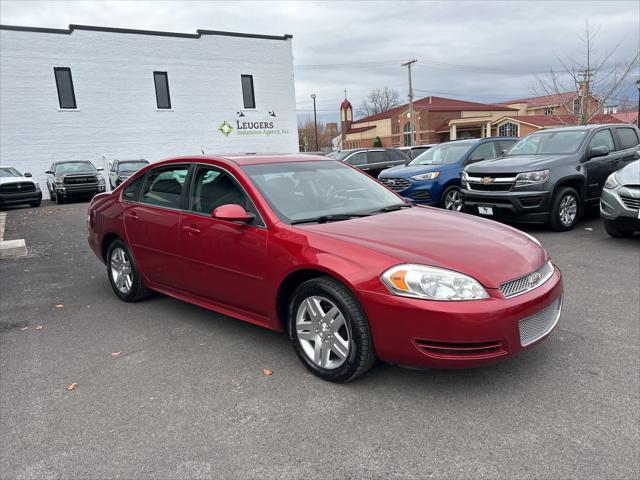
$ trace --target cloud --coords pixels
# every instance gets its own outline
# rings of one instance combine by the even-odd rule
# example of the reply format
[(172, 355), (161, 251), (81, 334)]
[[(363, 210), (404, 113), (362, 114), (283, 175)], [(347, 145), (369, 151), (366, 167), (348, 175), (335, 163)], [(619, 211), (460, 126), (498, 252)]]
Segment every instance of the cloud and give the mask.
[[(414, 57), (418, 59), (414, 72), (414, 85), (416, 96), (436, 95), (488, 102), (533, 95), (536, 83), (534, 73), (560, 66), (557, 57), (579, 56), (582, 45), (579, 38), (587, 20), (600, 31), (596, 40), (597, 54), (601, 55), (619, 45), (615, 59), (631, 58), (640, 48), (640, 1), (562, 2), (489, 2), (467, 1), (434, 2), (250, 2), (164, 1), (160, 2), (88, 1), (59, 2), (55, 1), (5, 1), (0, 4), (1, 23), (44, 27), (65, 28), (69, 23), (187, 32), (194, 32), (197, 28), (271, 34), (293, 33), (297, 104), (300, 115), (310, 114), (312, 109), (311, 93), (317, 93), (317, 105), (321, 118), (334, 121), (345, 87), (353, 104), (357, 105), (371, 89), (384, 86), (395, 88), (404, 100), (407, 93), (407, 73), (399, 62)], [(636, 99), (635, 82), (639, 73), (628, 79), (620, 96)]]

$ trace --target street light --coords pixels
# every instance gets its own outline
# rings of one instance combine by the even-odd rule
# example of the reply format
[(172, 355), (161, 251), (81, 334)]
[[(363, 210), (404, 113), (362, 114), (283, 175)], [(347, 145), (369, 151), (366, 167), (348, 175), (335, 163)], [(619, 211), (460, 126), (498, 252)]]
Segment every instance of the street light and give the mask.
[(638, 90), (639, 94), (638, 97), (638, 113), (637, 124), (640, 129), (640, 80), (639, 78), (636, 82), (636, 86)]
[(316, 151), (320, 151), (319, 147), (318, 136), (317, 124), (316, 103), (316, 94), (311, 94), (311, 97), (313, 101), (314, 118), (314, 122), (315, 136)]

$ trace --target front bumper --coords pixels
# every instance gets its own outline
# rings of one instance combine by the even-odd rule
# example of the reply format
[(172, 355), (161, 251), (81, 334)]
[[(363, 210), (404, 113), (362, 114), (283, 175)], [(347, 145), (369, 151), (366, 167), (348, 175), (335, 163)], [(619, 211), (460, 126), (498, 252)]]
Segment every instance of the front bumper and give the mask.
[(547, 191), (523, 191), (489, 192), (463, 189), (464, 211), (479, 215), (478, 206), (492, 207), (494, 215), (485, 217), (518, 223), (547, 223), (551, 206), (551, 193)]
[(61, 185), (63, 186), (56, 185), (55, 187), (56, 193), (65, 197), (79, 196), (86, 195), (93, 195), (99, 193), (105, 192), (105, 184), (90, 184), (88, 185)]
[(621, 194), (628, 198), (633, 198), (637, 194), (624, 187), (620, 187), (615, 189), (604, 188), (601, 193), (600, 206), (600, 214), (603, 219), (615, 222), (627, 230), (640, 230), (640, 210), (626, 205), (620, 197)]
[(10, 193), (4, 193), (0, 194), (0, 206), (18, 205), (21, 204), (38, 202), (42, 200), (42, 191), (40, 190), (30, 192)]
[(439, 183), (432, 181), (413, 181), (409, 187), (401, 191), (396, 192), (408, 201), (415, 204), (426, 205), (436, 205), (440, 202), (441, 188)]
[[(361, 292), (361, 301), (370, 322), (377, 354), (383, 360), (395, 364), (439, 368), (463, 368), (480, 366), (511, 357), (543, 340), (554, 328), (559, 317), (563, 291), (562, 274), (555, 266), (554, 273), (543, 285), (519, 296), (506, 299), (496, 290), (487, 290), (492, 298), (484, 300), (453, 302), (413, 299), (375, 292)], [(548, 330), (541, 330), (541, 336), (532, 338), (527, 332), (528, 326), (540, 320), (546, 311), (555, 315), (555, 308), (559, 309), (555, 317), (549, 317)]]

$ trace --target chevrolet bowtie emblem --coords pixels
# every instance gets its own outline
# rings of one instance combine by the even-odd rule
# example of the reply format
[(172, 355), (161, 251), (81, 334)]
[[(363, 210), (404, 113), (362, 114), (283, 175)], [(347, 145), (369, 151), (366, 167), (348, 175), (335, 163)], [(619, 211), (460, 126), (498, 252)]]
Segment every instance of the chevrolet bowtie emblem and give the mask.
[(494, 179), (491, 177), (484, 177), (481, 179), (481, 183), (484, 185), (488, 185), (492, 183), (493, 183)]

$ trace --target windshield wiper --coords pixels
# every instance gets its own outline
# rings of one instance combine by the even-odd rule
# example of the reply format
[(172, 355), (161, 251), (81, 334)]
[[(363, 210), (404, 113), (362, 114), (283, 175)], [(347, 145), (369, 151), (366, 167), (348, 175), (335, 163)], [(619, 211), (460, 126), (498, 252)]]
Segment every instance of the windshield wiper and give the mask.
[(300, 219), (291, 221), (291, 225), (306, 223), (324, 223), (336, 221), (347, 220), (352, 218), (361, 217), (365, 217), (371, 215), (370, 213), (350, 213), (346, 214), (339, 214), (325, 215), (304, 219)]
[(381, 213), (390, 212), (400, 210), (404, 208), (409, 208), (413, 207), (413, 205), (408, 203), (403, 203), (399, 204), (395, 204), (389, 205), (380, 209), (369, 212), (370, 214)]

